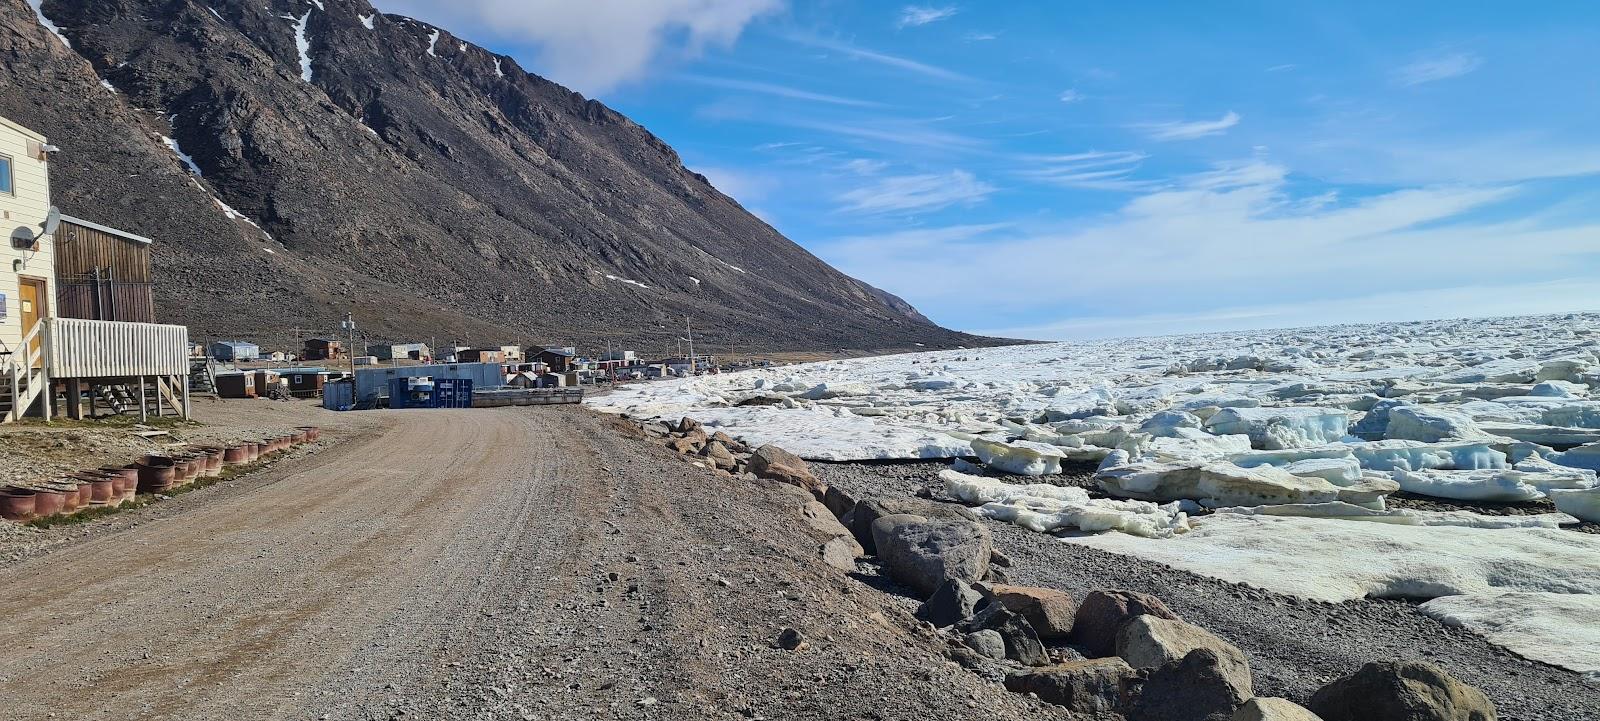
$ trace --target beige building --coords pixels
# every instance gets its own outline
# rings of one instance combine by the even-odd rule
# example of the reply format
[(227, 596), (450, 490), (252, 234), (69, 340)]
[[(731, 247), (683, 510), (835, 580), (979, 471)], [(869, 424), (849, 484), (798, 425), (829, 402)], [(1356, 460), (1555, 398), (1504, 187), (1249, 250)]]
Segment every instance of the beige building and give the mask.
[[(22, 340), (43, 321), (53, 315), (54, 289), (53, 238), (41, 235), (50, 207), (47, 142), (45, 137), (0, 116), (0, 225), (6, 237), (0, 251), (0, 294), (3, 298), (4, 315), (0, 319), (0, 355), (0, 365), (23, 362)], [(32, 332), (31, 345), (36, 356), (39, 352), (39, 334)]]
[[(34, 413), (49, 420), (61, 403), (69, 417), (82, 417), (86, 400), (92, 415), (98, 402), (106, 402), (115, 413), (125, 412), (121, 398), (133, 398), (141, 418), (152, 406), (159, 415), (165, 406), (186, 417), (188, 410), (188, 340), (186, 327), (133, 321), (102, 319), (105, 301), (112, 301), (91, 281), (94, 312), (62, 313), (57, 302), (62, 299), (59, 263), (71, 268), (76, 258), (107, 238), (132, 239), (133, 252), (146, 253), (149, 240), (81, 220), (52, 221), (48, 166), (53, 149), (41, 134), (0, 117), (0, 226), (6, 238), (0, 241), (0, 403), (0, 424)], [(150, 292), (148, 283), (138, 289), (140, 297)], [(83, 302), (83, 292), (66, 296)]]

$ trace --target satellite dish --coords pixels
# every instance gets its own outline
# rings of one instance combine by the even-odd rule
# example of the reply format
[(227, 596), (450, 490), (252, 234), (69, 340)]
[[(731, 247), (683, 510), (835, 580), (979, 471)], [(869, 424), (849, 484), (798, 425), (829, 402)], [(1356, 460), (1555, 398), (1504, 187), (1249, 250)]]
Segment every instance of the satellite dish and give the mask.
[(51, 206), (46, 218), (42, 225), (43, 230), (41, 235), (54, 235), (58, 230), (61, 219), (61, 214), (59, 208)]

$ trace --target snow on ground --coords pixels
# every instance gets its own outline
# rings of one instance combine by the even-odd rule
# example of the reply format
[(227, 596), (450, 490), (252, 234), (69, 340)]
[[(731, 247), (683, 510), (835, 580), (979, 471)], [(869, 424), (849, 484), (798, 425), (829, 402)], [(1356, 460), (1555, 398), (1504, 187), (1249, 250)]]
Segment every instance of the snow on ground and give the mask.
[[(1593, 667), (1574, 628), (1592, 628), (1600, 580), (1600, 537), (1559, 529), (1578, 520), (1562, 513), (1512, 517), (1388, 510), (1385, 497), (1402, 489), (1443, 499), (1501, 502), (1551, 498), (1561, 511), (1592, 520), (1600, 515), (1600, 402), (1588, 399), (1600, 385), (1600, 314), (1360, 325), (931, 352), (806, 364), (634, 385), (590, 402), (599, 409), (665, 420), (688, 416), (753, 444), (774, 443), (804, 457), (826, 461), (976, 457), (996, 472), (1048, 476), (1075, 462), (1098, 463), (1098, 498), (1035, 484), (998, 489), (994, 480), (968, 474), (946, 479), (947, 491), (990, 517), (1040, 531), (1118, 531), (1070, 541), (1299, 596), (1335, 601), (1374, 595), (1438, 598), (1450, 617), (1539, 658), (1583, 671)], [(1187, 518), (1202, 508), (1223, 508), (1213, 515)], [(1574, 594), (1546, 603), (1549, 594)]]
[(33, 9), (40, 24), (53, 34), (65, 45), (70, 48), (72, 44), (59, 29), (44, 13), (41, 7), (43, 0), (27, 0), (29, 6)]
[(192, 157), (188, 154), (184, 152), (178, 142), (174, 139), (163, 135), (161, 139), (166, 146), (179, 158), (193, 175), (198, 176), (203, 176), (203, 173)]
[(282, 17), (295, 23), (295, 40), (303, 81), (310, 83), (313, 79), (313, 69), (310, 54), (310, 43), (307, 33), (309, 19), (312, 11), (308, 9), (304, 15), (299, 18), (287, 15)]
[(633, 285), (648, 290), (649, 286), (641, 282), (613, 275), (607, 273), (605, 277), (610, 280), (618, 281), (624, 283)]

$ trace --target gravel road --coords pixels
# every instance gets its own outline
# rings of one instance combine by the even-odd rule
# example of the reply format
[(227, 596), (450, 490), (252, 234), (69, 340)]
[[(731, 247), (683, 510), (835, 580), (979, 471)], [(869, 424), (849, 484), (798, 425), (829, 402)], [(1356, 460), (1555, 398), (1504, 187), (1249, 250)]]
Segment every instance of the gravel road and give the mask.
[[(1487, 693), (1496, 704), (1502, 721), (1592, 721), (1600, 718), (1600, 688), (1585, 684), (1579, 674), (1519, 657), (1467, 630), (1447, 627), (1421, 614), (1409, 602), (1386, 600), (1365, 600), (1334, 604), (1309, 601), (1212, 579), (1153, 562), (1073, 545), (1005, 523), (988, 521), (997, 548), (1012, 558), (1014, 566), (1005, 570), (1014, 582), (1070, 591), (1080, 598), (1091, 589), (1121, 588), (1155, 594), (1181, 616), (1233, 642), (1250, 656), (1256, 694), (1287, 697), (1303, 704), (1319, 686), (1354, 671), (1367, 661), (1400, 659), (1432, 662)], [(946, 466), (941, 462), (902, 463), (812, 464), (813, 470), (826, 482), (862, 495), (909, 496), (926, 487), (943, 488), (936, 474)], [(1067, 484), (1089, 486), (1091, 472), (1083, 471), (1060, 477)]]
[[(7, 718), (137, 719), (870, 718), (1065, 718), (1062, 710), (1010, 693), (944, 660), (944, 642), (910, 620), (907, 602), (821, 564), (800, 522), (795, 491), (712, 474), (641, 438), (633, 426), (576, 407), (460, 411), (372, 411), (372, 426), (328, 449), (89, 529), (70, 543), (0, 570), (0, 713)], [(774, 647), (784, 628), (798, 629), (808, 643), (796, 652)]]

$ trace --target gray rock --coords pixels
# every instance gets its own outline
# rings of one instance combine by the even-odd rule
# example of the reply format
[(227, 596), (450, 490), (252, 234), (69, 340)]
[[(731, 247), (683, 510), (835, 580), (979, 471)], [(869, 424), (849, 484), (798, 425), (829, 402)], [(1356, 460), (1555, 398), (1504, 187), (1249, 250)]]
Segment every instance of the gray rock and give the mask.
[(1370, 662), (1350, 676), (1336, 680), (1314, 693), (1307, 707), (1326, 721), (1496, 721), (1497, 713), (1493, 703), (1479, 690), (1462, 683), (1440, 668), (1426, 662)]
[(1071, 637), (1072, 641), (1086, 650), (1092, 656), (1109, 656), (1115, 653), (1117, 636), (1123, 624), (1137, 616), (1147, 614), (1174, 620), (1180, 618), (1158, 599), (1150, 595), (1129, 591), (1112, 590), (1108, 591), (1092, 591), (1086, 595), (1077, 610)]
[(1247, 656), (1237, 647), (1199, 627), (1180, 620), (1168, 619), (1146, 614), (1135, 617), (1124, 623), (1117, 636), (1115, 653), (1135, 668), (1152, 669), (1182, 658), (1194, 649), (1207, 648), (1216, 652), (1222, 662), (1241, 670), (1247, 680), (1250, 667)]
[(857, 559), (863, 555), (860, 545), (851, 536), (843, 536), (831, 539), (819, 545), (818, 550), (818, 556), (825, 564), (842, 571), (848, 572), (855, 571), (857, 567)]
[(916, 617), (933, 625), (941, 628), (959, 623), (971, 617), (984, 596), (960, 579), (949, 579), (936, 590), (917, 610)]
[(823, 503), (837, 518), (844, 519), (854, 508), (857, 501), (851, 494), (835, 486), (829, 486), (824, 493)]
[[(1248, 673), (1240, 678), (1236, 668), (1231, 668), (1212, 650), (1203, 648), (1192, 651), (1180, 660), (1167, 663), (1151, 672), (1125, 715), (1128, 721), (1230, 721), (1233, 715), (1252, 695)], [(1378, 721), (1378, 716), (1366, 721)]]
[(776, 645), (780, 648), (787, 650), (801, 650), (807, 645), (802, 635), (796, 630), (792, 628), (785, 628), (780, 633), (776, 641)]
[(999, 632), (991, 629), (985, 629), (966, 634), (963, 638), (963, 643), (974, 651), (988, 658), (996, 660), (1002, 660), (1006, 658), (1006, 649), (1004, 639)]
[(938, 503), (916, 498), (865, 498), (857, 500), (849, 513), (841, 519), (869, 554), (876, 554), (876, 548), (871, 537), (871, 525), (876, 519), (886, 515), (899, 514), (911, 514), (933, 519), (966, 520), (977, 521), (977, 517), (967, 508), (954, 504)]
[(1101, 714), (1118, 710), (1123, 706), (1130, 682), (1137, 678), (1137, 673), (1119, 658), (1107, 658), (1069, 662), (1009, 675), (1005, 681), (1006, 688), (1016, 693), (1033, 693), (1043, 701), (1065, 707), (1074, 712), (1089, 714)]
[(702, 431), (703, 425), (698, 421), (689, 417), (682, 417), (681, 419), (673, 430), (678, 433), (685, 434), (698, 431)]
[(915, 590), (920, 597), (927, 598), (947, 579), (954, 578), (973, 583), (983, 579), (989, 570), (989, 555), (993, 545), (987, 527), (971, 521), (928, 520), (918, 516), (895, 515), (881, 518), (873, 523), (872, 533), (878, 556), (891, 578)]
[(1000, 603), (989, 603), (978, 610), (973, 617), (956, 625), (957, 630), (963, 633), (971, 633), (981, 630), (993, 630), (999, 633), (1005, 644), (1006, 658), (1031, 666), (1042, 666), (1050, 663), (1050, 659), (1034, 630), (1021, 615), (1011, 612)]
[(1314, 713), (1286, 699), (1269, 697), (1257, 697), (1249, 700), (1236, 711), (1231, 721), (1324, 721)]
[(710, 461), (717, 468), (725, 470), (732, 470), (737, 464), (736, 458), (723, 443), (715, 440), (710, 440), (700, 449), (700, 455)]
[(1061, 641), (1067, 639), (1075, 622), (1077, 606), (1070, 594), (1060, 590), (1022, 586), (997, 584), (990, 587), (995, 599), (1010, 610), (1020, 614), (1029, 622), (1041, 639), (1049, 641)]

